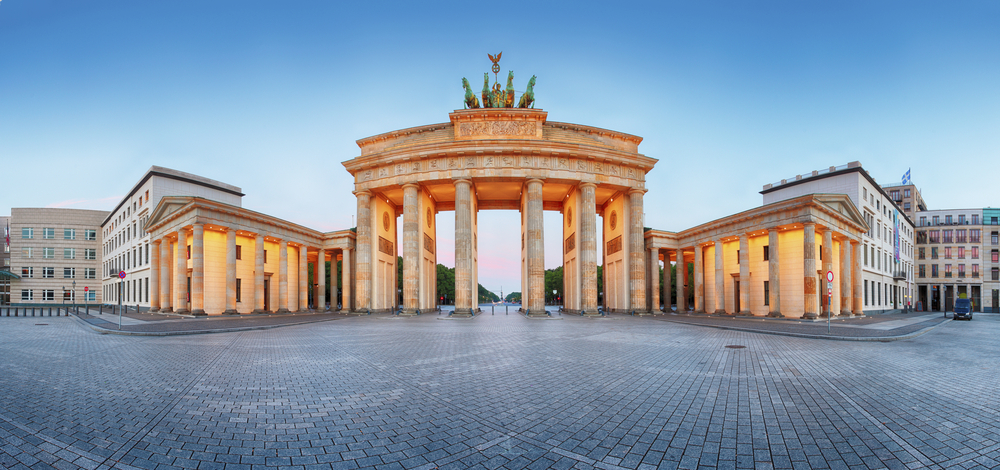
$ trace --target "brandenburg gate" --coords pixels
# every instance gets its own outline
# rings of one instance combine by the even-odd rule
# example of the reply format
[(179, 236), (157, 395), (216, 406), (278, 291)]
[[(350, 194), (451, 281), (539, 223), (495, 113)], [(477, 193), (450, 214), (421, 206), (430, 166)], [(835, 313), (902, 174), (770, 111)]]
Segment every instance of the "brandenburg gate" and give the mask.
[[(638, 153), (641, 137), (588, 126), (548, 121), (544, 110), (513, 106), (512, 74), (508, 79), (507, 107), (478, 107), (478, 99), (467, 91), (466, 103), (475, 107), (449, 113), (449, 122), (393, 131), (359, 140), (361, 155), (343, 163), (355, 179), (357, 226), (354, 311), (385, 312), (394, 308), (397, 290), (397, 222), (402, 215), (403, 315), (436, 308), (437, 220), (439, 212), (455, 212), (455, 315), (473, 315), (478, 305), (478, 212), (482, 210), (520, 210), (521, 218), (522, 305), (527, 315), (545, 315), (543, 210), (561, 212), (565, 311), (589, 315), (598, 313), (597, 264), (604, 265), (604, 302), (605, 310), (648, 312), (643, 217), (644, 178), (657, 161)], [(603, 225), (603, 240), (597, 241), (598, 215)], [(484, 105), (490, 97), (488, 90), (484, 89)]]

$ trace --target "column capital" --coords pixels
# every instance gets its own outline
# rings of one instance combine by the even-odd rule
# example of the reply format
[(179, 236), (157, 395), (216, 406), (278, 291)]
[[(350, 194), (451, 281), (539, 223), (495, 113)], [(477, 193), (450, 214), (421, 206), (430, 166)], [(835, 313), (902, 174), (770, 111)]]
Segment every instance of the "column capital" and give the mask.
[(158, 245), (160, 244), (162, 240), (160, 239), (154, 239), (150, 242), (154, 245)]
[(627, 194), (631, 195), (637, 193), (645, 195), (644, 194), (649, 191), (648, 190), (643, 188), (632, 188), (628, 190)]
[(531, 178), (527, 180), (526, 179), (525, 184), (529, 184), (533, 182), (538, 182), (536, 183), (544, 184), (544, 178)]
[(588, 187), (592, 188), (596, 188), (597, 184), (593, 182), (582, 182), (578, 184), (578, 187), (582, 189)]
[(471, 178), (467, 177), (456, 177), (458, 178), (453, 178), (453, 185), (457, 185), (461, 183), (467, 184), (471, 186), (472, 182)]
[(351, 192), (356, 196), (372, 196), (372, 192), (369, 190), (357, 190)]
[(803, 222), (803, 225), (806, 226), (811, 226), (815, 227), (817, 223), (809, 221), (811, 222)]
[(409, 187), (413, 187), (419, 189), (420, 187), (420, 185), (418, 183), (414, 182), (407, 182), (409, 183), (405, 183), (401, 186), (404, 190), (405, 189)]

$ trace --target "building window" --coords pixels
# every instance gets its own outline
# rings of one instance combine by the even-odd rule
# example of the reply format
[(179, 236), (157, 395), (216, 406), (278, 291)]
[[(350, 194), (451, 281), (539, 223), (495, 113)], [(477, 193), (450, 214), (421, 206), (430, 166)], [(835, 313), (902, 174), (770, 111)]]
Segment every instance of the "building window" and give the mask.
[(64, 259), (75, 259), (76, 257), (75, 252), (75, 248), (65, 248), (64, 251)]
[(867, 192), (867, 188), (863, 188), (863, 199), (867, 200), (868, 198)]
[(991, 268), (991, 280), (995, 281), (1000, 280), (1000, 268), (994, 267), (995, 268)]
[(929, 243), (939, 243), (940, 241), (939, 231), (937, 230), (929, 230), (928, 235)]
[(186, 249), (187, 253), (187, 259), (191, 260), (191, 245), (187, 245)]
[(88, 301), (96, 301), (96, 291), (90, 290), (92, 291), (85, 292), (85, 299)]
[(926, 231), (918, 231), (916, 235), (917, 235), (916, 239), (916, 243), (921, 244), (926, 244), (927, 242), (927, 235)]
[(911, 209), (911, 205), (909, 202), (905, 202), (904, 205), (904, 211), (908, 211)]
[(22, 289), (21, 292), (21, 300), (24, 301), (33, 301), (33, 290), (31, 289)]
[(972, 264), (972, 266), (971, 273), (973, 278), (978, 278), (980, 273), (978, 264)]
[(22, 228), (22, 239), (33, 239), (33, 228)]
[(53, 228), (43, 228), (43, 239), (54, 239), (55, 237), (55, 229)]
[(42, 300), (45, 301), (54, 301), (54, 290), (43, 290), (42, 292), (43, 296)]
[(935, 278), (939, 277), (939, 272), (938, 265), (934, 264), (935, 265), (931, 265), (931, 278)]
[(998, 245), (998, 232), (994, 231), (995, 232), (991, 232), (991, 244), (995, 246), (996, 245)]
[(90, 241), (96, 241), (96, 230), (94, 229), (88, 229), (86, 230), (85, 231), (85, 240)]
[(945, 247), (944, 250), (944, 259), (950, 259), (952, 258), (951, 254), (952, 252), (951, 247)]
[(939, 225), (940, 225), (940, 217), (938, 216), (932, 216), (932, 225), (936, 226)]
[(965, 257), (965, 248), (963, 247), (958, 247), (957, 250), (957, 255), (958, 259), (964, 259)]
[(925, 278), (926, 276), (926, 266), (922, 264), (920, 265), (919, 266), (919, 277), (921, 278)]
[(54, 259), (54, 256), (55, 248), (49, 247), (43, 247), (43, 259)]
[(54, 267), (43, 267), (42, 270), (42, 278), (44, 278), (49, 279), (54, 278)]
[(88, 260), (96, 260), (96, 249), (85, 249), (85, 259)]
[(22, 257), (27, 258), (33, 258), (33, 248), (31, 247), (25, 247), (23, 248), (22, 249)]
[(960, 278), (964, 278), (965, 276), (965, 265), (963, 264), (959, 264), (958, 267), (958, 277)]
[(866, 305), (867, 306), (869, 302), (868, 299), (869, 282), (868, 280), (864, 280), (864, 291), (863, 289), (864, 295), (864, 305)]
[(991, 253), (991, 262), (996, 263), (1000, 262), (1000, 251), (996, 250), (992, 250)]
[(974, 225), (979, 225), (979, 215), (977, 214), (973, 214), (971, 217), (971, 224)]
[(943, 243), (954, 243), (953, 238), (953, 230), (947, 229), (949, 230), (943, 230)]
[(75, 274), (75, 268), (64, 268), (64, 279), (75, 279), (76, 275)]
[(65, 230), (64, 228), (64, 239), (69, 240), (75, 240), (76, 238), (76, 233), (75, 229), (66, 228)]
[(242, 260), (242, 246), (240, 245), (236, 245), (236, 259), (238, 260)]
[(980, 229), (970, 229), (969, 232), (970, 238), (970, 242), (973, 243), (980, 243), (981, 239), (981, 233)]
[(926, 216), (921, 216), (919, 220), (919, 226), (924, 227), (922, 226), (927, 226), (927, 221)]
[(241, 302), (241, 279), (237, 277), (236, 282), (236, 302)]
[[(764, 299), (764, 304), (765, 306), (769, 306), (769, 281), (763, 281)], [(766, 249), (765, 252), (766, 254)]]
[(909, 189), (904, 189), (904, 197), (908, 198), (911, 197), (911, 190)]
[(84, 278), (87, 279), (96, 279), (96, 268), (84, 268)]
[(876, 295), (876, 301), (877, 305), (881, 305), (882, 299), (882, 288), (881, 290), (882, 284), (880, 283), (876, 283), (876, 290), (877, 288)]
[(945, 278), (949, 278), (952, 277), (952, 265), (950, 264), (945, 264)]
[(959, 225), (965, 225), (966, 223), (966, 218), (964, 214), (960, 214), (958, 217), (958, 221)]
[(979, 247), (977, 247), (973, 246), (972, 248), (971, 246), (971, 251), (970, 258), (974, 259), (978, 259), (979, 257)]
[(922, 259), (921, 260), (925, 259), (925, 248), (921, 247), (919, 248), (918, 249), (918, 259)]
[(966, 238), (967, 230), (965, 229), (960, 229), (955, 231), (956, 241), (956, 243), (967, 243), (967, 236)]
[(946, 215), (945, 218), (945, 223), (946, 225), (950, 225), (954, 222), (953, 221), (952, 215)]
[(22, 267), (22, 271), (21, 276), (22, 278), (29, 279), (33, 278), (33, 267)]

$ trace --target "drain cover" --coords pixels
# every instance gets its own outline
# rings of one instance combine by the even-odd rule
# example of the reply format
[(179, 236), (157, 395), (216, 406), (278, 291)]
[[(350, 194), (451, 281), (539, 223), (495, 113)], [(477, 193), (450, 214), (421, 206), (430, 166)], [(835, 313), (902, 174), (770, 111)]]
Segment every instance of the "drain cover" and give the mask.
[(733, 349), (743, 349), (747, 347), (743, 345), (728, 345), (724, 347), (726, 348)]

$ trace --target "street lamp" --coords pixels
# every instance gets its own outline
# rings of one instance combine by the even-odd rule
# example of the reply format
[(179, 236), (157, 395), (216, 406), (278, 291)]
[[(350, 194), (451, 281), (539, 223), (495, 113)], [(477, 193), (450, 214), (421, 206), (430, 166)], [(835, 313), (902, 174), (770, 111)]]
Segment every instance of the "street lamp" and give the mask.
[(74, 311), (76, 310), (75, 303), (75, 288), (76, 284), (75, 279), (72, 283), (73, 288), (72, 295), (72, 302)]

